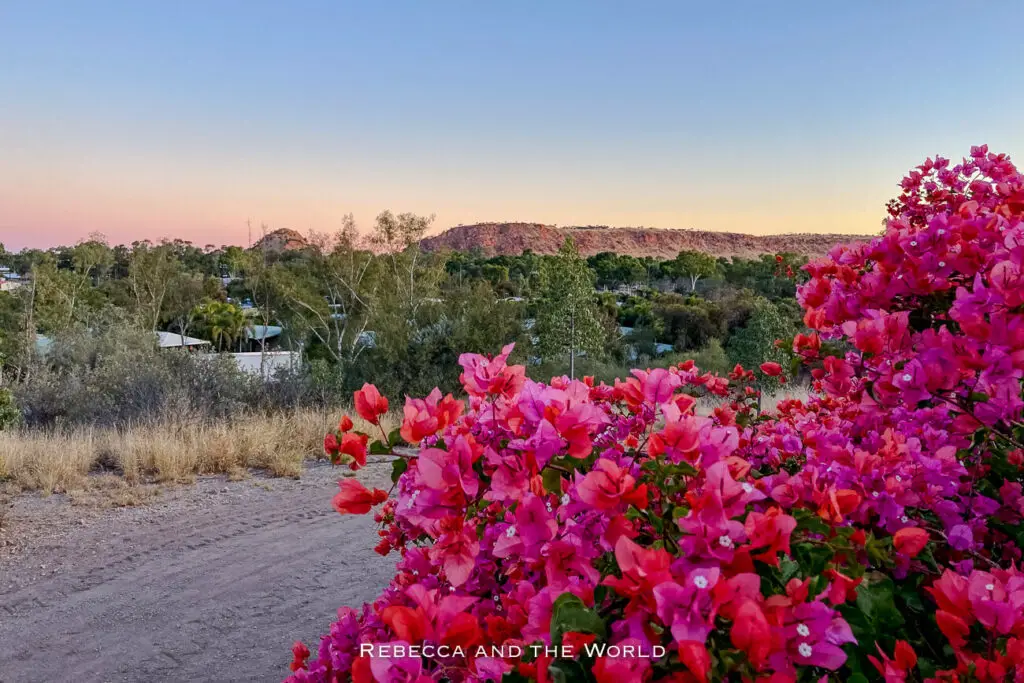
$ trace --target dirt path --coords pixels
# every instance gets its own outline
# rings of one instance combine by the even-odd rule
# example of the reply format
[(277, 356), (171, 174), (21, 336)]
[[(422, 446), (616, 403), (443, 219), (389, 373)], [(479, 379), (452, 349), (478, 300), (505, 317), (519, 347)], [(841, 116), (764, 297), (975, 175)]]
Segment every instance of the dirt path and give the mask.
[[(371, 516), (340, 516), (329, 507), (341, 470), (315, 465), (299, 481), (259, 478), (233, 482), (212, 478), (166, 491), (145, 507), (97, 510), (72, 506), (59, 498), (21, 497), (14, 508), (0, 553), (0, 683), (43, 681), (279, 681), (286, 675), (292, 642), (300, 637), (313, 649), (341, 605), (357, 605), (373, 598), (385, 584), (395, 561), (372, 552), (376, 537)], [(360, 473), (361, 480), (384, 487), (389, 467), (377, 463)]]

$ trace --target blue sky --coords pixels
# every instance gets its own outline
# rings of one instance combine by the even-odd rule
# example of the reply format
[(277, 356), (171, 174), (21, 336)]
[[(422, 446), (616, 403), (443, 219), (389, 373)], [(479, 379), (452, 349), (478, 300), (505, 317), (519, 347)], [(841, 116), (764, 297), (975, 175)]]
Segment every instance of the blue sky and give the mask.
[(886, 201), (907, 168), (936, 153), (958, 158), (981, 141), (1014, 156), (1024, 152), (1021, 29), (1024, 4), (1017, 2), (777, 2), (356, 2), (184, 0), (82, 1), (16, 0), (0, 3), (0, 240), (10, 248), (72, 242), (98, 230), (114, 241), (178, 235), (201, 244), (246, 241), (246, 220), (300, 230), (332, 231), (349, 211), (365, 226), (382, 209), (437, 215), (436, 228), (484, 220), (522, 220), (569, 224), (646, 225), (754, 232), (817, 231), (870, 232), (878, 228)]

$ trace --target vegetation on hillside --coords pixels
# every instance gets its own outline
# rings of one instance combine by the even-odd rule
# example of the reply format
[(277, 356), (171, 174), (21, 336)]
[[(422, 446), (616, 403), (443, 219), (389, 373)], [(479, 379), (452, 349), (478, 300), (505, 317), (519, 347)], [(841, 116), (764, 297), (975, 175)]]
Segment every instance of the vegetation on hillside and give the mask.
[[(111, 246), (98, 234), (73, 246), (0, 253), (0, 263), (13, 284), (0, 293), (0, 384), (18, 406), (18, 421), (31, 426), (136, 424), (172, 410), (210, 421), (249, 410), (337, 404), (338, 397), (370, 380), (395, 395), (457, 390), (460, 353), (493, 353), (509, 342), (517, 342), (516, 361), (525, 363), (532, 375), (589, 374), (605, 380), (620, 374), (632, 363), (667, 365), (697, 353), (723, 366), (750, 355), (745, 349), (764, 344), (764, 331), (750, 324), (755, 312), (772, 317), (779, 336), (791, 336), (801, 325), (794, 295), (804, 258), (793, 255), (724, 259), (686, 250), (667, 261), (602, 252), (583, 260), (569, 239), (559, 254), (485, 257), (475, 252), (427, 253), (419, 248), (430, 218), (385, 212), (363, 233), (348, 216), (334, 235), (314, 235), (279, 249), (271, 239), (254, 248), (198, 246), (180, 240)], [(248, 349), (253, 325), (281, 326), (280, 348), (302, 354), (302, 370), (287, 372), (267, 386), (200, 355), (156, 351), (152, 331), (163, 330), (206, 339), (216, 351)]]

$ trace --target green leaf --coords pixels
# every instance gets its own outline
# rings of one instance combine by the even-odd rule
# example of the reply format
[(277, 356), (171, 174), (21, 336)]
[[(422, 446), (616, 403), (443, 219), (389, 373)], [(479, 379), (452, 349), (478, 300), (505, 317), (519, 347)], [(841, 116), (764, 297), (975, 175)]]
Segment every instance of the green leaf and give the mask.
[(798, 529), (804, 530), (811, 534), (827, 535), (830, 529), (829, 525), (816, 514), (812, 511), (805, 508), (799, 508), (792, 511), (792, 515), (798, 522)]
[(390, 454), (392, 451), (388, 445), (380, 441), (375, 441), (370, 445), (369, 452), (370, 454), (379, 455), (383, 455)]
[(570, 593), (564, 593), (554, 602), (551, 623), (551, 642), (558, 646), (562, 645), (562, 636), (568, 632), (591, 633), (603, 638), (606, 634), (606, 628), (603, 621), (594, 610), (587, 608), (580, 598)]
[(584, 683), (588, 680), (585, 671), (580, 663), (572, 660), (566, 660), (562, 659), (552, 663), (549, 668), (549, 674), (553, 683)]
[(782, 583), (784, 584), (788, 583), (788, 581), (797, 576), (800, 570), (800, 564), (787, 557), (783, 557), (780, 562), (781, 578)]
[(397, 458), (392, 463), (392, 468), (391, 479), (393, 483), (397, 483), (402, 474), (408, 469), (408, 460), (401, 458)]
[(821, 574), (827, 567), (833, 556), (833, 552), (830, 548), (826, 546), (808, 543), (799, 543), (793, 545), (792, 550), (793, 557), (796, 559), (805, 576), (815, 576)]
[(405, 442), (400, 433), (400, 428), (396, 428), (388, 434), (388, 441), (391, 446), (395, 446), (406, 443)]
[(878, 633), (894, 630), (905, 622), (896, 606), (894, 599), (894, 585), (892, 580), (877, 574), (873, 574), (861, 584), (857, 590), (856, 605), (863, 613)]
[(542, 480), (545, 490), (551, 493), (558, 495), (562, 494), (561, 486), (562, 478), (562, 474), (558, 470), (551, 468), (545, 468), (542, 473)]

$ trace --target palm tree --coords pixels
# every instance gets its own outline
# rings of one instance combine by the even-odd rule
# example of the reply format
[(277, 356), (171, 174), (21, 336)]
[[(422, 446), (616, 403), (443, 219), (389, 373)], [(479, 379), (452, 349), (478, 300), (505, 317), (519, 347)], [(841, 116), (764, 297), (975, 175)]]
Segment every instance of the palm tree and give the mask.
[(222, 351), (232, 347), (242, 336), (247, 326), (247, 321), (243, 309), (234, 304), (216, 301), (208, 301), (198, 307), (196, 311), (196, 327), (203, 330), (217, 348)]

